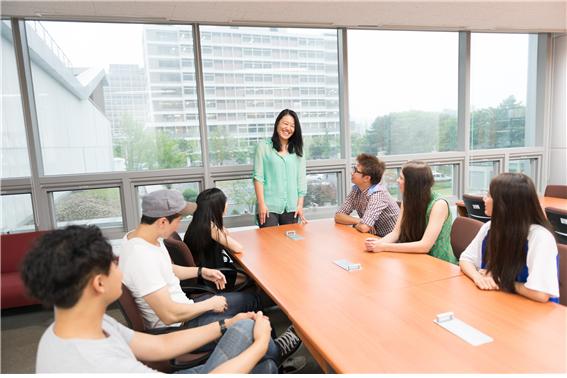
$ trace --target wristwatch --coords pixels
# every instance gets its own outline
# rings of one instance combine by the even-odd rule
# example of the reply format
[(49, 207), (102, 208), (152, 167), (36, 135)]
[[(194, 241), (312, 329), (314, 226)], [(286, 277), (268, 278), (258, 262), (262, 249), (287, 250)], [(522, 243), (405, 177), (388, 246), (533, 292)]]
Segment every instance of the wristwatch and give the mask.
[(224, 335), (227, 330), (227, 328), (225, 324), (225, 320), (223, 319), (219, 320), (218, 322), (220, 326), (221, 335)]
[(198, 267), (198, 272), (197, 276), (198, 278), (202, 278), (202, 267)]

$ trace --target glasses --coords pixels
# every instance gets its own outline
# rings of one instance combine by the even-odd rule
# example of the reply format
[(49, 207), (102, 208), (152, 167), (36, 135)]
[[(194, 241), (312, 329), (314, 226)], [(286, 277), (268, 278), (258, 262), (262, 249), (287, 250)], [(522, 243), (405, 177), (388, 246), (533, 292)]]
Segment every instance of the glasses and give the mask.
[(362, 175), (364, 175), (364, 173), (363, 172), (358, 170), (354, 164), (352, 167), (352, 172), (354, 173), (358, 173)]

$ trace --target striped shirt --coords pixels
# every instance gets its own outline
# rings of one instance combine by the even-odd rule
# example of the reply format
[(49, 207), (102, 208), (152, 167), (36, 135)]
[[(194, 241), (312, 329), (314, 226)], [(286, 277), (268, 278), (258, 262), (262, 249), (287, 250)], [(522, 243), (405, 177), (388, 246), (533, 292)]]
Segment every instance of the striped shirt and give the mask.
[(361, 223), (368, 225), (371, 228), (370, 233), (380, 236), (384, 236), (393, 230), (397, 219), (400, 213), (400, 208), (384, 186), (376, 184), (363, 191), (360, 190), (357, 185), (353, 185), (352, 189), (345, 201), (336, 213), (343, 213), (348, 215), (355, 210), (361, 219)]

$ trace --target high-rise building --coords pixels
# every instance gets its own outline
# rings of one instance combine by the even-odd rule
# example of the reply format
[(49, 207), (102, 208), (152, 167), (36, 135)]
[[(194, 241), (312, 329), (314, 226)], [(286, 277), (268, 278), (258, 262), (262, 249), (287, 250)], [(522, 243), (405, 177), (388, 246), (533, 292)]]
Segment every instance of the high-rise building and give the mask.
[(106, 76), (108, 83), (104, 88), (104, 93), (105, 113), (111, 123), (113, 138), (115, 142), (123, 137), (123, 124), (126, 122), (134, 122), (144, 126), (149, 118), (148, 99), (145, 70), (144, 68), (134, 64), (110, 64), (108, 72)]
[[(290, 108), (298, 112), (307, 145), (312, 137), (319, 136), (335, 140), (338, 146), (339, 120), (337, 42), (337, 31), (312, 32), (299, 29), (222, 27), (202, 27), (200, 33), (201, 37), (207, 128), (211, 139), (229, 136), (235, 149), (240, 149), (247, 157), (253, 144), (271, 134), (276, 115), (283, 109)], [(151, 126), (167, 132), (173, 136), (195, 140), (199, 139), (197, 102), (192, 34), (190, 27), (184, 26), (177, 27), (154, 25), (144, 26), (144, 53), (148, 79), (151, 116)], [(211, 160), (215, 165), (220, 159), (212, 156)]]

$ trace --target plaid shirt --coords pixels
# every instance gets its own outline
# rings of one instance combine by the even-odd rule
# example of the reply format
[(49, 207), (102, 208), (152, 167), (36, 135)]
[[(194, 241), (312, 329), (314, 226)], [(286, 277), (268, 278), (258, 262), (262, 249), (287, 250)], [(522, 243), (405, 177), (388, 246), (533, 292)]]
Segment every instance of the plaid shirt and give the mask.
[(371, 227), (370, 233), (380, 236), (384, 236), (393, 230), (397, 219), (400, 213), (400, 209), (396, 202), (382, 185), (376, 184), (363, 191), (361, 191), (355, 184), (342, 206), (336, 212), (350, 215), (355, 209), (362, 223)]

